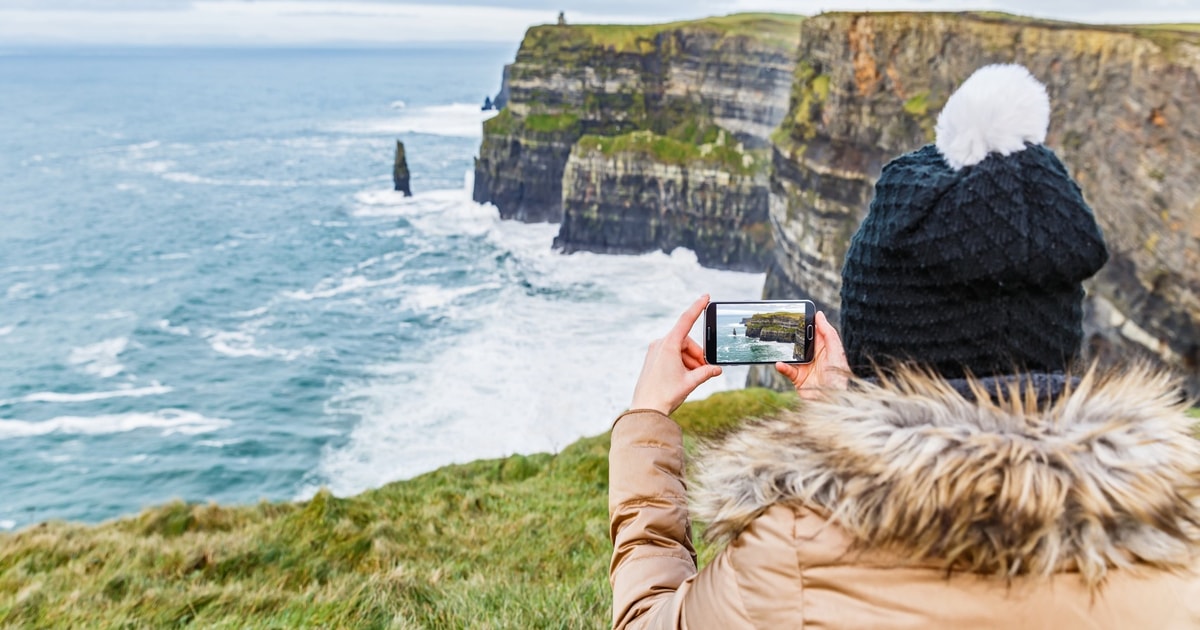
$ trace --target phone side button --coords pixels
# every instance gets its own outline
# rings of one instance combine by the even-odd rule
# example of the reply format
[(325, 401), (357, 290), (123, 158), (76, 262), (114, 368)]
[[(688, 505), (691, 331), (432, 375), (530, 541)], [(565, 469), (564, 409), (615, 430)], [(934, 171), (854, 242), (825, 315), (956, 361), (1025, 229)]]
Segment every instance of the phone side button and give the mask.
[(814, 334), (815, 326), (811, 324), (806, 327), (806, 336), (807, 340), (811, 340), (814, 338)]

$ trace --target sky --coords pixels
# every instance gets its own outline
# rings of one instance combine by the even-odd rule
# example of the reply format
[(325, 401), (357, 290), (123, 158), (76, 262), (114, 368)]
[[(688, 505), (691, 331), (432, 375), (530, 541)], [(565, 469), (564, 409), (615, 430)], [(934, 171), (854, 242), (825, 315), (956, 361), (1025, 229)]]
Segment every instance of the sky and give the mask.
[(570, 22), (646, 23), (750, 11), (774, 11), (809, 15), (833, 10), (997, 10), (1039, 17), (1094, 23), (1144, 23), (1181, 22), (1200, 23), (1200, 0), (625, 0), (585, 1), (567, 0), (449, 0), (417, 2), (389, 0), (0, 0), (0, 46), (58, 44), (143, 45), (182, 45), (419, 44), (438, 42), (518, 43), (528, 26), (554, 21), (561, 9)]

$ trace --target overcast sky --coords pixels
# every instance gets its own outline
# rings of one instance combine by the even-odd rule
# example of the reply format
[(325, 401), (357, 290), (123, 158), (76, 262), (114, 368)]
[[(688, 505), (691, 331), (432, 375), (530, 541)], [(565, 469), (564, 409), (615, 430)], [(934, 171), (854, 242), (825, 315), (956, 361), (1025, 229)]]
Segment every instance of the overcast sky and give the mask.
[(833, 10), (999, 10), (1033, 16), (1096, 23), (1200, 22), (1200, 0), (676, 0), (607, 0), (599, 3), (570, 0), (450, 0), (419, 2), (377, 0), (0, 0), (0, 46), (36, 44), (177, 44), (188, 45), (393, 44), (433, 42), (518, 42), (527, 26), (553, 21), (561, 9), (571, 22), (651, 22), (748, 11), (774, 11), (809, 14)]

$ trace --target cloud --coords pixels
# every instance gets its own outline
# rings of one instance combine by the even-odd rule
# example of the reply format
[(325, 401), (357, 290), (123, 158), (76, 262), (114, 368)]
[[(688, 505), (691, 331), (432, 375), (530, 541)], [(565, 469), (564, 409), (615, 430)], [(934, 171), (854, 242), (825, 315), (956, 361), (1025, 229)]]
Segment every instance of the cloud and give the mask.
[(687, 4), (663, 0), (611, 0), (605, 4), (568, 0), (444, 0), (438, 3), (377, 0), (0, 0), (0, 41), (9, 44), (47, 44), (204, 45), (375, 44), (419, 43), (443, 41), (519, 42), (528, 25), (552, 22), (561, 8), (570, 22), (651, 22), (745, 11), (773, 11), (810, 14), (833, 10), (999, 10), (1040, 17), (1089, 22), (1200, 22), (1200, 0), (1043, 0), (832, 0), (698, 0)]
[[(483, 6), (373, 2), (343, 2), (294, 0), (247, 2), (224, 0), (198, 0), (168, 11), (166, 0), (135, 10), (98, 9), (85, 11), (64, 8), (14, 9), (0, 6), (0, 40), (19, 44), (56, 43), (152, 45), (167, 44), (274, 45), (348, 43), (414, 43), (444, 41), (468, 41), (517, 43), (531, 24), (553, 22), (557, 13), (538, 10)], [(581, 19), (604, 21), (637, 21), (640, 17), (580, 14)]]
[(50, 11), (111, 12), (148, 11), (185, 11), (193, 7), (193, 0), (0, 0), (0, 11), (12, 10), (33, 11), (41, 10)]

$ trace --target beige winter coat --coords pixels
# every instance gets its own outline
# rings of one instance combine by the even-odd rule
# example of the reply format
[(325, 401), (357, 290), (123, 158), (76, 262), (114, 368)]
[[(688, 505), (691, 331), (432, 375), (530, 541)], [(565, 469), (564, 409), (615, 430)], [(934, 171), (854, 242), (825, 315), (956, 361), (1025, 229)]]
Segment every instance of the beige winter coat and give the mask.
[[(910, 375), (880, 386), (864, 384), (767, 421), (752, 423), (701, 455), (691, 513), (685, 492), (681, 428), (657, 412), (633, 411), (618, 419), (613, 431), (610, 461), (610, 531), (615, 546), (610, 571), (616, 628), (1016, 628), (1020, 630), (1091, 628), (1200, 628), (1200, 581), (1193, 572), (1200, 547), (1200, 449), (1171, 382), (1140, 369), (1106, 380), (1089, 376), (1045, 410), (1023, 393), (1010, 403), (974, 403), (939, 380)], [(692, 544), (690, 514), (708, 523), (706, 535), (725, 547), (698, 573)]]

